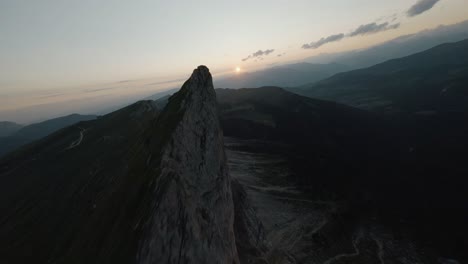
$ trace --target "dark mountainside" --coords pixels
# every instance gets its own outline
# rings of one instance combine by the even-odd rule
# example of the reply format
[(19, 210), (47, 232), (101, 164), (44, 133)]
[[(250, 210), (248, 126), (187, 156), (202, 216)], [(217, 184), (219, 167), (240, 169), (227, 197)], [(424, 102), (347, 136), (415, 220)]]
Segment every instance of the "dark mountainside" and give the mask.
[[(131, 248), (124, 248), (125, 244), (132, 243), (131, 236), (133, 229), (126, 227), (130, 222), (127, 210), (137, 205), (135, 196), (138, 192), (138, 186), (128, 176), (128, 152), (134, 142), (151, 123), (159, 112), (150, 101), (138, 103), (96, 120), (83, 122), (68, 127), (18, 150), (8, 155), (0, 161), (0, 171), (1, 191), (0, 206), (2, 213), (0, 229), (1, 256), (0, 262), (9, 263), (46, 263), (50, 262), (67, 263), (95, 263), (113, 260), (119, 262), (129, 262), (128, 252)], [(118, 250), (108, 251), (115, 246)]]
[(0, 138), (9, 136), (14, 133), (21, 129), (23, 126), (19, 124), (17, 124), (13, 122), (3, 121), (5, 122), (0, 122)]
[(61, 129), (82, 121), (86, 121), (96, 119), (96, 116), (92, 115), (83, 115), (74, 114), (62, 117), (53, 119), (38, 123), (29, 125), (22, 127), (13, 133), (11, 133), (8, 137), (0, 138), (0, 157), (13, 150), (21, 146), (31, 142), (35, 140), (40, 139), (48, 135)]
[[(380, 147), (388, 141), (386, 133), (387, 126), (385, 122), (376, 115), (360, 110), (331, 102), (310, 99), (287, 92), (280, 88), (272, 87), (262, 87), (264, 88), (232, 90), (222, 89), (217, 89), (218, 101), (220, 105), (221, 121), (226, 136), (247, 139), (258, 139), (292, 144), (295, 149), (294, 151), (286, 149), (281, 151), (290, 155), (296, 154), (305, 159), (296, 166), (310, 166), (313, 171), (320, 175), (322, 183), (318, 185), (307, 185), (311, 193), (324, 195), (331, 194), (327, 190), (331, 188), (348, 188), (347, 183), (359, 184), (354, 178), (342, 176), (348, 174), (358, 174), (361, 169), (368, 170), (369, 163), (379, 168), (378, 159), (380, 155), (388, 155), (384, 152), (394, 150)], [(304, 181), (305, 185), (309, 179), (304, 177)]]
[[(330, 258), (346, 252), (346, 243), (352, 248), (361, 243), (368, 248), (367, 255), (352, 259), (351, 263), (376, 263), (374, 257), (382, 255), (385, 261), (399, 263), (398, 258), (410, 258), (413, 262), (437, 263), (438, 257), (453, 257), (466, 259), (468, 210), (466, 192), (468, 188), (466, 159), (468, 155), (468, 126), (465, 119), (454, 116), (440, 116), (436, 119), (405, 117), (397, 118), (379, 115), (333, 103), (305, 98), (273, 87), (255, 89), (217, 90), (221, 121), (226, 136), (236, 138), (228, 147), (233, 175), (248, 186), (254, 198), (260, 195), (275, 195), (277, 199), (299, 200), (318, 205), (304, 207), (304, 202), (296, 202), (295, 206), (299, 206), (314, 218), (325, 219), (314, 225), (306, 220), (295, 223), (300, 227), (310, 229), (310, 238), (304, 237), (296, 243), (304, 245), (302, 249), (295, 253), (301, 246), (289, 251), (299, 263), (323, 263)], [(304, 214), (291, 213), (286, 219), (300, 219)], [(270, 227), (270, 232), (275, 237), (278, 231)], [(261, 185), (258, 180), (251, 182), (253, 177), (260, 178)], [(373, 244), (381, 250), (371, 250)], [(279, 220), (274, 226), (285, 224)], [(271, 171), (263, 176), (262, 170)], [(259, 208), (263, 208), (265, 203), (260, 203)], [(317, 252), (309, 255), (308, 250)]]
[[(234, 196), (243, 201), (234, 208), (230, 180), (224, 152), (222, 131), (219, 125), (215, 94), (210, 73), (206, 67), (200, 66), (177, 94), (171, 97), (167, 106), (160, 113), (151, 101), (143, 101), (92, 121), (82, 122), (64, 129), (8, 155), (0, 161), (0, 209), (2, 213), (0, 220), (0, 262), (9, 263), (239, 263), (239, 257), (256, 254), (260, 229), (249, 225), (256, 222), (254, 212), (245, 211), (242, 218), (239, 213), (234, 219), (234, 210), (242, 210), (250, 208), (247, 202), (242, 200), (242, 187), (234, 187)], [(237, 250), (235, 237), (243, 237), (246, 241), (237, 240), (244, 249)]]
[(466, 88), (468, 84), (468, 39), (460, 42), (441, 45), (423, 52), (406, 57), (392, 60), (364, 69), (338, 74), (330, 78), (311, 85), (291, 90), (299, 94), (315, 98), (335, 101), (361, 108), (385, 112), (419, 112), (423, 114), (429, 111), (444, 112), (451, 111), (468, 112), (468, 94)]

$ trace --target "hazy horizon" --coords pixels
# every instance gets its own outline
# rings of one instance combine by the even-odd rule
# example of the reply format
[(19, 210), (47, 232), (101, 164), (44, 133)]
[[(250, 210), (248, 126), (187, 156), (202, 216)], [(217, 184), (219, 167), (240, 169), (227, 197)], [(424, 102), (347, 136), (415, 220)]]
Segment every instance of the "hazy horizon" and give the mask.
[(48, 0), (43, 2), (7, 1), (0, 3), (2, 45), (0, 49), (0, 120), (28, 123), (76, 112), (83, 114), (96, 113), (138, 100), (162, 90), (179, 86), (196, 65), (208, 65), (216, 78), (229, 74), (235, 74), (235, 69), (240, 67), (240, 73), (303, 60), (309, 57), (325, 53), (334, 53), (370, 47), (404, 35), (412, 34), (442, 25), (452, 25), (468, 19), (465, 0), (441, 1), (378, 1), (362, 0), (350, 2), (341, 0), (327, 1), (297, 1), (290, 3), (279, 1), (265, 1), (225, 3), (214, 1), (192, 2), (167, 3), (162, 1), (145, 1), (137, 5), (129, 1), (111, 2), (82, 1), (78, 4)]

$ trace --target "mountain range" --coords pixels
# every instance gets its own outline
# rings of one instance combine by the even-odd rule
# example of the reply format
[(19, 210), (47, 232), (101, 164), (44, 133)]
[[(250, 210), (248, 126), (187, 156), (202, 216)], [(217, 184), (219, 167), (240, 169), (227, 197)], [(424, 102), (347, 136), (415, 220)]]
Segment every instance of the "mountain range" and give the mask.
[(333, 63), (331, 64), (314, 64), (303, 62), (302, 63), (288, 64), (269, 68), (257, 71), (241, 73), (227, 77), (222, 78), (215, 82), (215, 86), (218, 88), (241, 88), (258, 87), (267, 85), (283, 87), (292, 87), (318, 81), (329, 77), (337, 73), (346, 71), (350, 69), (348, 66)]
[(318, 98), (335, 101), (360, 108), (386, 112), (412, 112), (424, 114), (428, 114), (441, 111), (466, 112), (468, 104), (468, 95), (465, 88), (468, 82), (468, 39), (459, 42), (444, 44), (410, 56), (391, 60), (371, 67), (338, 74), (334, 76), (316, 83), (293, 89), (291, 91), (314, 98)]

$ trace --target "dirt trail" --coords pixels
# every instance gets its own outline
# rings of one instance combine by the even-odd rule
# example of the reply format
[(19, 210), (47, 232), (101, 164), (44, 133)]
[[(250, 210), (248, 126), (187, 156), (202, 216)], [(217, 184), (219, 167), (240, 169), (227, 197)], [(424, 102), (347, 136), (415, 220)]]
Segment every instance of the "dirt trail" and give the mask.
[(86, 131), (87, 130), (80, 127), (78, 127), (80, 130), (80, 134), (78, 139), (72, 142), (66, 150), (69, 150), (75, 148), (80, 145), (84, 138), (84, 134)]

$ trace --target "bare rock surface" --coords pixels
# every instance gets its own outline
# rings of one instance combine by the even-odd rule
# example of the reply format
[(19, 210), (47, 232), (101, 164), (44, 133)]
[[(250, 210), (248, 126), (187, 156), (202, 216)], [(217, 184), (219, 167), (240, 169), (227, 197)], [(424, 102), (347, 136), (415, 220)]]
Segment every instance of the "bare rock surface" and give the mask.
[(216, 96), (208, 68), (200, 65), (178, 93), (171, 97), (166, 107), (161, 112), (153, 102), (147, 101), (137, 103), (95, 120), (80, 123), (62, 130), (17, 151), (0, 160), (0, 259), (0, 263), (176, 263), (239, 263), (234, 230), (234, 207), (229, 174), (224, 151), (223, 135), (218, 119)]
[(148, 159), (149, 166), (156, 175), (154, 185), (149, 219), (145, 224), (144, 238), (141, 243), (139, 253), (139, 263), (238, 263), (238, 258), (233, 227), (234, 213), (230, 181), (224, 150), (222, 133), (218, 119), (216, 97), (208, 67), (200, 66), (195, 70), (190, 78), (183, 86), (180, 92), (172, 97), (160, 117), (156, 131), (163, 129), (170, 130), (163, 142), (152, 142), (153, 146), (164, 144), (161, 153), (149, 154)]

